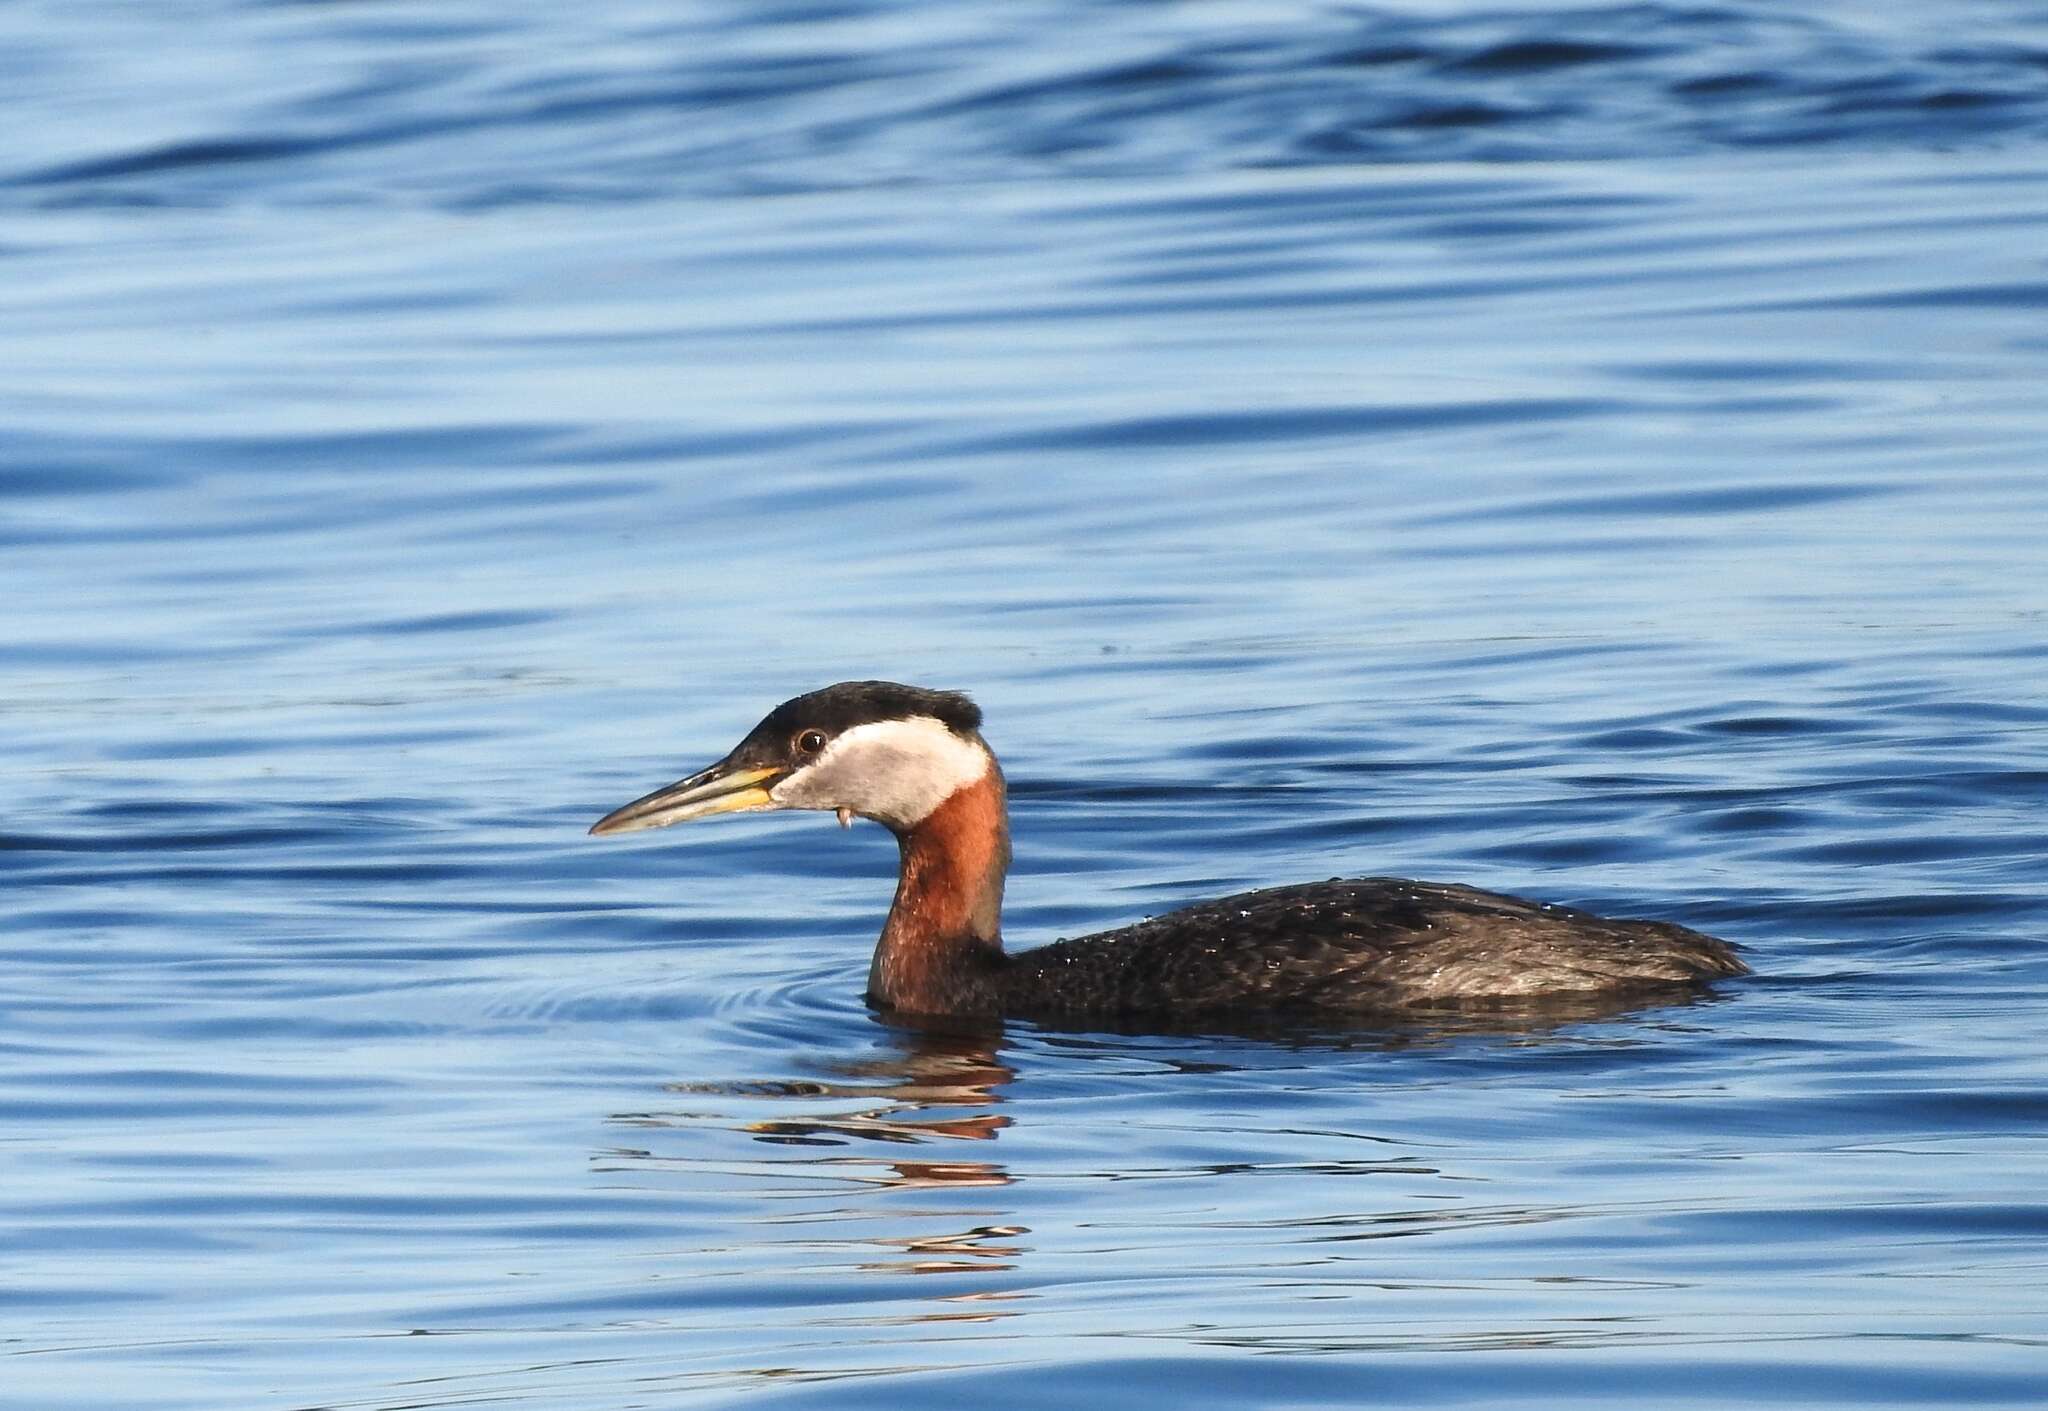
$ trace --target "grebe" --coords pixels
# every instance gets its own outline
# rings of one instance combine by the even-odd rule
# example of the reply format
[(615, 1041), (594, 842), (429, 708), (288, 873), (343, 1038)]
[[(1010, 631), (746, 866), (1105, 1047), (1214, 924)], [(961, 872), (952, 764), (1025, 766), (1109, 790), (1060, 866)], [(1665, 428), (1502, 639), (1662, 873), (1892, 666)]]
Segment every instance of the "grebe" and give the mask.
[(640, 830), (726, 813), (790, 809), (833, 810), (844, 827), (857, 815), (880, 822), (896, 835), (902, 856), (898, 887), (871, 964), (866, 998), (876, 1007), (914, 1017), (1167, 1017), (1356, 1013), (1423, 1004), (1676, 989), (1748, 971), (1726, 943), (1672, 923), (1602, 917), (1464, 886), (1378, 878), (1318, 882), (1249, 892), (1191, 906), (1123, 928), (1006, 955), (1000, 940), (1000, 907), (1010, 851), (1003, 772), (980, 733), (981, 711), (965, 695), (876, 681), (839, 683), (780, 704), (717, 764), (614, 810), (591, 828), (593, 835)]

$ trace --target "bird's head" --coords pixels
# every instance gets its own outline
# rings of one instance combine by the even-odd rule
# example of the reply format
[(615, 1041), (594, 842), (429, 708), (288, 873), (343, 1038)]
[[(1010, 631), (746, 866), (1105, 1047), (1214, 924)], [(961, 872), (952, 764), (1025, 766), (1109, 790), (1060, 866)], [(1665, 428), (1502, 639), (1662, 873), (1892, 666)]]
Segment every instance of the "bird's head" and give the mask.
[(996, 765), (979, 732), (981, 711), (966, 695), (878, 681), (843, 682), (793, 698), (774, 709), (721, 761), (612, 811), (589, 830), (596, 835), (658, 827), (725, 813), (794, 809), (835, 811), (845, 825), (856, 815), (877, 820), (900, 834), (912, 829), (958, 791), (982, 780)]

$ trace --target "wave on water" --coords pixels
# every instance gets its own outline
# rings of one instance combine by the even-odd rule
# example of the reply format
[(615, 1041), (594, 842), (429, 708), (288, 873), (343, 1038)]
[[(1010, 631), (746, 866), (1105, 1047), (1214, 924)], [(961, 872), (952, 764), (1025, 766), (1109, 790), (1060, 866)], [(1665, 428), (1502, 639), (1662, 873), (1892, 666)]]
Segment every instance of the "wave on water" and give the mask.
[(0, 190), (27, 204), (224, 204), (249, 200), (480, 207), (555, 201), (631, 201), (688, 192), (737, 193), (1268, 167), (1461, 161), (1597, 160), (1747, 149), (1979, 146), (2048, 133), (2048, 40), (2039, 11), (1973, 4), (1907, 8), (1860, 0), (1794, 7), (1765, 3), (1502, 6), (1444, 15), (1423, 4), (1382, 7), (1101, 6), (1073, 3), (941, 9), (887, 1), (776, 7), (498, 7), (238, 4), (190, 26), (150, 6), (55, 30), (0, 16), (0, 51), (13, 50), (12, 134), (0, 137)]

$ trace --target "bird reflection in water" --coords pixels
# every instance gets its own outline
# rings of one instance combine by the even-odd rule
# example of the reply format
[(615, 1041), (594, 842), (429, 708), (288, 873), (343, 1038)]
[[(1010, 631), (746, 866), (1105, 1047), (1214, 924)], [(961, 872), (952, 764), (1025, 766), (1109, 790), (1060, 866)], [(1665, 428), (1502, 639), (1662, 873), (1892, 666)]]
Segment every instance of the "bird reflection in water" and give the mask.
[[(988, 1141), (1012, 1122), (1002, 1113), (962, 1109), (990, 1108), (1002, 1101), (995, 1089), (1014, 1080), (1016, 1072), (996, 1056), (997, 1035), (892, 1026), (895, 1052), (832, 1064), (839, 1080), (793, 1084), (787, 1095), (815, 1099), (857, 1099), (862, 1105), (849, 1112), (753, 1121), (745, 1129), (764, 1141), (795, 1145), (843, 1145), (847, 1139), (919, 1144), (937, 1138)], [(999, 1169), (983, 1162), (898, 1162), (916, 1172), (914, 1183), (1003, 1184), (1010, 1178)]]
[[(1006, 1188), (1014, 1179), (998, 1161), (829, 1153), (870, 1143), (928, 1149), (940, 1143), (993, 1141), (1012, 1119), (995, 1109), (1016, 1072), (996, 1056), (1001, 1034), (890, 1026), (882, 1049), (826, 1062), (822, 1078), (669, 1084), (669, 1092), (786, 1104), (801, 1110), (794, 1115), (744, 1116), (729, 1112), (661, 1111), (616, 1114), (614, 1123), (648, 1129), (723, 1127), (773, 1147), (803, 1147), (805, 1155), (749, 1165), (750, 1172), (792, 1181), (791, 1198), (830, 1194), (832, 1205), (809, 1216), (774, 1216), (778, 1226), (836, 1226), (830, 1238), (792, 1241), (792, 1245), (867, 1252), (848, 1267), (866, 1272), (925, 1274), (987, 1273), (1011, 1269), (1028, 1247), (1018, 1241), (1030, 1232), (997, 1208), (913, 1210), (845, 1205), (846, 1184), (874, 1190), (939, 1192)], [(936, 1308), (909, 1315), (912, 1321), (979, 1321), (1003, 1315), (988, 1305), (1016, 1296), (994, 1289), (951, 1294)], [(612, 1170), (705, 1164), (703, 1158), (664, 1157), (651, 1150), (614, 1150)], [(900, 1221), (936, 1217), (956, 1222), (964, 1213), (975, 1218), (971, 1225), (904, 1234)], [(882, 1220), (898, 1226), (891, 1233), (845, 1233), (846, 1223)]]
[[(1639, 1027), (1683, 1025), (1682, 1008), (1669, 1005), (1636, 1016), (1628, 996), (1535, 996), (1517, 1003), (1420, 1009), (1309, 1028), (1268, 1023), (1191, 1027), (1188, 1046), (1156, 1033), (1128, 1039), (1101, 1028), (1067, 1033), (1041, 1027), (1006, 1038), (1002, 1029), (888, 1022), (856, 1053), (811, 1062), (811, 1077), (669, 1084), (669, 1093), (710, 1103), (614, 1115), (618, 1126), (688, 1135), (680, 1150), (614, 1149), (600, 1165), (609, 1173), (712, 1172), (739, 1182), (763, 1207), (748, 1221), (767, 1236), (746, 1245), (753, 1274), (765, 1249), (786, 1255), (788, 1277), (805, 1279), (825, 1272), (969, 1276), (910, 1313), (895, 1303), (828, 1321), (853, 1323), (972, 1321), (1008, 1316), (1002, 1304), (1032, 1296), (1015, 1282), (1033, 1247), (1016, 1195), (1003, 1193), (1017, 1180), (989, 1146), (1013, 1125), (1015, 1069), (1001, 1055), (1007, 1042), (1042, 1047), (1054, 1064), (1105, 1062), (1125, 1070), (1136, 1060), (1149, 1074), (1214, 1073), (1246, 1061), (1242, 1045), (1329, 1054), (1333, 1067), (1359, 1081), (1363, 1070), (1340, 1056), (1444, 1046), (1560, 1043), (1607, 1048), (1642, 1042)], [(1353, 1174), (1437, 1175), (1406, 1156), (1349, 1163)], [(1405, 1210), (1397, 1217), (1363, 1217), (1411, 1229), (1415, 1216)], [(915, 1204), (869, 1198), (903, 1191), (924, 1197)], [(971, 1160), (957, 1144), (983, 1144)]]

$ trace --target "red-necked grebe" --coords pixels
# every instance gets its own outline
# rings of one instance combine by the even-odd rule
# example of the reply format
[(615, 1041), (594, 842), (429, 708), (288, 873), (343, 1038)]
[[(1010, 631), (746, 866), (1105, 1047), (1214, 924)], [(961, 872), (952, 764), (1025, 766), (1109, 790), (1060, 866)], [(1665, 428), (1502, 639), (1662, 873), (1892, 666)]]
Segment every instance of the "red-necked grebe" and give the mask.
[(906, 1015), (1130, 1018), (1361, 1012), (1420, 1004), (1669, 990), (1747, 972), (1730, 945), (1673, 923), (1601, 917), (1463, 886), (1379, 878), (1318, 882), (1243, 893), (1164, 914), (1124, 928), (1006, 955), (1000, 941), (1000, 909), (1010, 850), (1003, 774), (979, 731), (982, 712), (965, 695), (868, 680), (836, 684), (780, 704), (719, 763), (613, 811), (590, 829), (599, 835), (649, 828), (725, 813), (789, 809), (835, 811), (844, 826), (857, 816), (879, 821), (898, 837), (900, 880), (869, 971), (868, 1001)]

